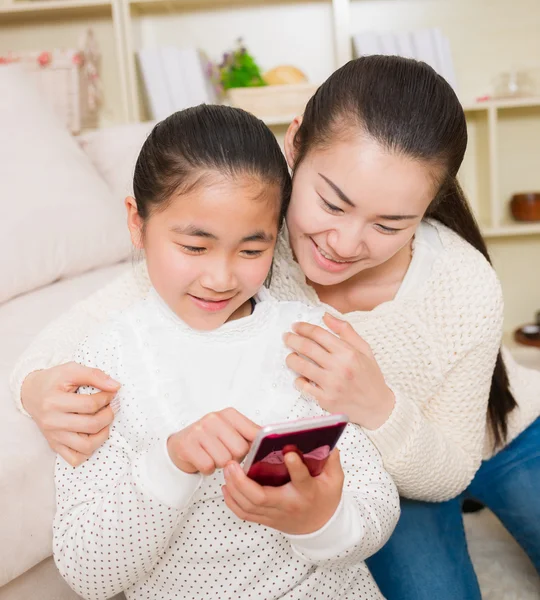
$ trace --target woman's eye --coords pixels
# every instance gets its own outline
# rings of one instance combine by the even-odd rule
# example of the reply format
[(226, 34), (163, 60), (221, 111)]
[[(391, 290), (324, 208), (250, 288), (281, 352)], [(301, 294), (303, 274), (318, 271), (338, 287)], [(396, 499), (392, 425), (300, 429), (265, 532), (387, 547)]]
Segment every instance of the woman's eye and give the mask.
[(262, 250), (243, 250), (242, 253), (246, 256), (251, 258), (252, 257), (256, 257), (260, 256), (263, 252)]
[(189, 253), (196, 254), (200, 254), (206, 250), (207, 249), (203, 247), (199, 247), (191, 246), (181, 245), (182, 249)]
[(334, 214), (340, 214), (344, 212), (342, 209), (335, 205), (330, 203), (323, 198), (321, 196), (321, 200), (325, 209)]
[(401, 231), (401, 229), (391, 228), (380, 224), (376, 224), (376, 226), (382, 233), (389, 234), (394, 234), (400, 231)]

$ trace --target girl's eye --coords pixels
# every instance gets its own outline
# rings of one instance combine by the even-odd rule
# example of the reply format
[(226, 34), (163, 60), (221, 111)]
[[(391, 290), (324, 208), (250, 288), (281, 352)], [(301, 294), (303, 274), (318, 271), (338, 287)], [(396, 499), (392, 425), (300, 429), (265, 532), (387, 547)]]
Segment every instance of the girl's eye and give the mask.
[(327, 211), (332, 213), (335, 214), (340, 214), (344, 212), (342, 209), (337, 206), (326, 201), (324, 198), (320, 197), (324, 207)]
[(242, 253), (246, 256), (251, 258), (260, 256), (263, 252), (262, 250), (243, 250)]
[(401, 229), (391, 228), (380, 224), (376, 224), (376, 226), (379, 230), (381, 233), (388, 234), (394, 234), (400, 231), (401, 231)]
[(182, 250), (183, 249), (187, 252), (193, 254), (200, 254), (206, 250), (206, 248), (202, 247), (197, 247), (191, 246), (181, 245)]

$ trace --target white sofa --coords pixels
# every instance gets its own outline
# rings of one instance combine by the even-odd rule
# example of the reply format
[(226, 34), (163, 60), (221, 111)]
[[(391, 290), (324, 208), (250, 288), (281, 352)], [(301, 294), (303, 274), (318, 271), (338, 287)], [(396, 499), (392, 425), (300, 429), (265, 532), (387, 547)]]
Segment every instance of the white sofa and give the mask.
[[(54, 245), (50, 244), (53, 234), (42, 220), (47, 216), (37, 211), (45, 201), (41, 195), (57, 186), (58, 192), (47, 199), (52, 211), (58, 194), (66, 195), (74, 203), (80, 199), (80, 188), (97, 190), (84, 200), (91, 203), (104, 184), (111, 212), (117, 213), (129, 185), (134, 160), (152, 124), (121, 127), (88, 135), (79, 140), (87, 156), (82, 156), (76, 145), (48, 124), (46, 128), (38, 117), (41, 110), (38, 96), (26, 110), (34, 120), (25, 133), (29, 138), (26, 148), (21, 142), (19, 123), (25, 120), (16, 113), (29, 103), (30, 93), (27, 89), (10, 107), (0, 106), (0, 129), (3, 134), (13, 126), (13, 137), (3, 149), (0, 138), (0, 200), (2, 220), (8, 218), (28, 201), (30, 207), (23, 216), (13, 221), (22, 225), (20, 232), (9, 231), (11, 245), (2, 247), (4, 240), (0, 223), (0, 294), (6, 294), (3, 268), (13, 277), (8, 283), (19, 290), (19, 295), (0, 303), (0, 600), (69, 600), (77, 597), (59, 577), (51, 557), (51, 526), (54, 509), (53, 465), (55, 457), (32, 421), (17, 411), (9, 392), (8, 377), (18, 357), (36, 334), (53, 319), (128, 268), (131, 263), (114, 264), (118, 251), (117, 243), (110, 245), (112, 255), (100, 258), (101, 263), (85, 273), (81, 266), (94, 256), (79, 257), (79, 249), (65, 244), (78, 244), (78, 238), (60, 228), (54, 234)], [(492, 515), (485, 511), (479, 514), (466, 516), (466, 524), (472, 554), (486, 600), (531, 600), (540, 598), (540, 582), (528, 560)], [(24, 237), (33, 226), (36, 236), (42, 235), (29, 264), (21, 259), (29, 250), (29, 243)], [(519, 350), (521, 360), (540, 367), (540, 352), (533, 350)], [(74, 208), (70, 203), (55, 207), (62, 212), (48, 226), (63, 225), (62, 218)], [(35, 199), (21, 197), (21, 189), (31, 189), (33, 184), (40, 194), (38, 206)], [(43, 164), (56, 147), (63, 154), (43, 168)], [(44, 277), (54, 266), (58, 282), (45, 282)], [(71, 187), (66, 183), (78, 168), (84, 181), (72, 180)], [(27, 165), (34, 150), (45, 143), (39, 152), (34, 152), (34, 166)], [(98, 248), (101, 254), (111, 240), (105, 239)], [(69, 169), (65, 166), (71, 157), (70, 153), (76, 154)], [(33, 215), (40, 215), (40, 222), (29, 222)], [(103, 225), (101, 216), (95, 232)], [(21, 164), (17, 163), (17, 143)], [(42, 264), (45, 254), (50, 263)], [(58, 248), (63, 248), (64, 255), (59, 256)], [(91, 236), (83, 243), (92, 244)], [(107, 205), (104, 199), (100, 209)]]

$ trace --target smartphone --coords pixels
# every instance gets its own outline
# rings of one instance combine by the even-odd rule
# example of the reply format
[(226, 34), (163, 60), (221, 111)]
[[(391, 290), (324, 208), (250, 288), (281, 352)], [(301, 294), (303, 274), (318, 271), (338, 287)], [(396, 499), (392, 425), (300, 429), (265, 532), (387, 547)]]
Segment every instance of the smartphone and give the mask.
[(265, 426), (259, 432), (244, 462), (244, 472), (252, 479), (262, 485), (269, 486), (282, 486), (291, 480), (283, 458), (287, 452), (296, 452), (307, 466), (311, 475), (315, 477), (321, 473), (328, 458), (342, 434), (348, 422), (348, 418), (344, 413), (325, 416), (296, 420)]

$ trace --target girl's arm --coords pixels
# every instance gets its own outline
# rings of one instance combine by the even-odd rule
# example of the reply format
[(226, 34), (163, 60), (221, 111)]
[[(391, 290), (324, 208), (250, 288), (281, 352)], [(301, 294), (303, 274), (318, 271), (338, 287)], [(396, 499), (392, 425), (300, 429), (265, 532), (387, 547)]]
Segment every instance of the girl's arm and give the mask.
[(400, 513), (400, 502), (396, 486), (384, 468), (379, 453), (360, 428), (349, 424), (340, 443), (340, 458), (345, 477), (341, 502), (333, 517), (320, 530), (308, 535), (287, 535), (294, 551), (304, 559), (314, 564), (321, 565), (338, 563), (345, 568), (354, 566), (376, 553), (386, 543), (396, 526)]
[(87, 462), (75, 469), (58, 457), (55, 475), (57, 494), (57, 511), (54, 522), (53, 552), (56, 564), (62, 576), (80, 596), (94, 600), (106, 599), (132, 586), (146, 577), (168, 548), (170, 540), (187, 509), (201, 479), (200, 475), (188, 475), (178, 470), (170, 461), (164, 441), (157, 442), (147, 453), (137, 454), (125, 438), (114, 430), (109, 439)]
[[(149, 433), (142, 442), (130, 425), (136, 418), (127, 398), (112, 429), (111, 436), (91, 458), (78, 468), (74, 468), (58, 457), (55, 475), (57, 499), (57, 511), (54, 523), (54, 557), (60, 573), (77, 593), (93, 600), (106, 599), (132, 586), (147, 576), (166, 551), (173, 534), (201, 481), (201, 475), (184, 473), (175, 467), (168, 454), (166, 439), (151, 439)], [(110, 372), (116, 377), (122, 378), (117, 351), (119, 344), (112, 330), (100, 334), (95, 340), (83, 343), (76, 355), (76, 360), (93, 368), (101, 368)], [(91, 393), (92, 389), (84, 389), (83, 393)]]

